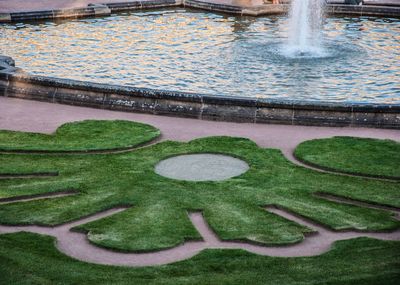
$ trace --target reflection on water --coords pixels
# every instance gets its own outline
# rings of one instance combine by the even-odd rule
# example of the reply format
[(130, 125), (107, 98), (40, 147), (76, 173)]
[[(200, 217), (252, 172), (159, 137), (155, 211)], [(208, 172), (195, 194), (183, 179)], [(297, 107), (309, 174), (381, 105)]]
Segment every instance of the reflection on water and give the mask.
[(262, 97), (276, 99), (290, 99), (306, 101), (354, 102), (400, 103), (400, 20), (362, 17), (350, 18), (327, 18), (324, 30), (325, 46), (329, 54), (324, 59), (312, 58), (289, 59), (281, 55), (280, 49), (285, 40), (283, 35), (287, 32), (287, 17), (237, 17), (179, 9), (119, 14), (104, 18), (73, 20), (56, 23), (48, 22), (33, 24), (0, 24), (0, 53), (12, 56), (20, 67), (34, 74), (45, 75), (98, 82), (151, 88), (186, 91), (222, 95)]

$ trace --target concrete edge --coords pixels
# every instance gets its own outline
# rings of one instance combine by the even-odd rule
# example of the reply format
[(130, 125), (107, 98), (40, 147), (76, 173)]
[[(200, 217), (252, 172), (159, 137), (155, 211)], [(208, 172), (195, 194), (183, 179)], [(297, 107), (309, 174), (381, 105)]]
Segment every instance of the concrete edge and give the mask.
[[(137, 1), (102, 4), (90, 4), (86, 7), (78, 8), (54, 10), (48, 10), (27, 12), (9, 13), (0, 13), (0, 23), (5, 22), (11, 22), (32, 21), (48, 19), (78, 18), (91, 17), (108, 16), (112, 13), (124, 11), (131, 11), (145, 9), (152, 9), (170, 7), (185, 7), (199, 9), (216, 12), (237, 15), (256, 16), (280, 14), (287, 13), (290, 6), (286, 4), (274, 5), (264, 5), (252, 7), (242, 7), (231, 5), (213, 3), (197, 0), (161, 0), (143, 1), (139, 0)], [(393, 17), (400, 18), (400, 6), (354, 5), (329, 4), (326, 8), (327, 14), (340, 14), (366, 16), (372, 16)]]
[(116, 12), (127, 11), (132, 10), (151, 9), (168, 7), (181, 6), (184, 0), (162, 0), (142, 1), (138, 1), (103, 4), (90, 4), (86, 7), (74, 8), (68, 9), (48, 10), (25, 12), (0, 13), (0, 23), (5, 22), (13, 22), (34, 21), (48, 19), (56, 19), (79, 18), (95, 17), (108, 16)]
[[(247, 16), (258, 16), (267, 15), (284, 14), (289, 11), (290, 5), (286, 4), (271, 5), (263, 5), (252, 7), (240, 7), (232, 5), (205, 2), (200, 0), (185, 0), (183, 5), (186, 7), (200, 9), (217, 12)], [(389, 6), (367, 5), (354, 5), (332, 4), (328, 4), (326, 7), (326, 13), (336, 15), (347, 15), (370, 16), (395, 17), (400, 17), (400, 6)]]
[(0, 96), (28, 99), (49, 102), (131, 112), (137, 112), (171, 116), (224, 121), (255, 123), (267, 123), (297, 125), (348, 127), (370, 127), (400, 129), (400, 105), (354, 104), (294, 101), (211, 95), (131, 87), (49, 77), (30, 75), (15, 67), (12, 58), (0, 55)]

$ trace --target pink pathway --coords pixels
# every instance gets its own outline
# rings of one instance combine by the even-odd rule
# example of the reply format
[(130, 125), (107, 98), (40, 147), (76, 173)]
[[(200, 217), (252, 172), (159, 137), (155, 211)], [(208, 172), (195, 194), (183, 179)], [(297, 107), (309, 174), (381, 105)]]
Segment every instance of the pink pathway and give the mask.
[[(31, 11), (38, 11), (62, 9), (80, 8), (87, 7), (88, 4), (104, 4), (111, 3), (132, 2), (136, 2), (138, 1), (120, 0), (0, 0), (0, 13), (26, 12)], [(140, 0), (143, 2), (148, 0)]]
[(254, 140), (260, 147), (279, 148), (289, 159), (293, 160), (292, 153), (296, 146), (303, 141), (316, 138), (322, 138), (336, 136), (353, 136), (389, 139), (400, 141), (400, 131), (387, 129), (318, 127), (302, 126), (277, 125), (242, 123), (218, 122), (170, 117), (135, 113), (130, 113), (72, 106), (0, 97), (0, 129), (48, 133), (53, 132), (63, 123), (88, 119), (122, 119), (148, 123), (160, 129), (164, 140), (188, 141), (196, 138), (221, 135), (243, 137)]
[[(119, 119), (132, 120), (151, 124), (159, 128), (162, 133), (162, 139), (168, 139), (184, 141), (206, 136), (223, 135), (247, 137), (264, 147), (280, 148), (288, 158), (293, 159), (291, 154), (297, 144), (307, 139), (344, 135), (392, 139), (400, 141), (400, 132), (396, 130), (350, 128), (338, 128), (272, 125), (242, 124), (223, 122), (216, 122), (175, 118), (133, 113), (127, 113), (96, 109), (30, 101), (4, 97), (0, 97), (0, 129), (52, 133), (57, 127), (66, 122), (88, 119)], [(363, 233), (350, 231), (340, 232), (335, 232), (318, 225), (280, 209), (270, 207), (265, 210), (308, 227), (314, 230), (314, 235), (308, 235), (302, 243), (283, 247), (264, 247), (241, 242), (235, 242), (221, 241), (209, 227), (201, 213), (189, 213), (189, 218), (204, 240), (187, 242), (174, 248), (158, 252), (141, 254), (129, 253), (120, 253), (93, 246), (87, 239), (86, 235), (70, 231), (72, 227), (114, 214), (126, 208), (117, 208), (56, 227), (27, 226), (23, 227), (0, 225), (0, 234), (25, 231), (49, 235), (57, 238), (57, 246), (60, 251), (74, 258), (88, 262), (113, 265), (136, 266), (144, 266), (166, 264), (189, 258), (207, 248), (240, 248), (258, 254), (276, 256), (307, 256), (319, 254), (328, 251), (334, 241), (364, 236), (388, 240), (400, 240), (400, 230), (389, 233)], [(385, 209), (393, 212), (395, 219), (400, 217), (400, 209)], [(70, 195), (75, 193), (58, 193), (58, 195), (49, 194), (47, 198)], [(371, 208), (383, 208), (378, 206), (363, 203), (363, 206)], [(348, 203), (357, 205), (358, 202), (348, 200), (339, 202)], [(24, 200), (29, 200), (47, 197), (32, 197)], [(14, 201), (2, 200), (0, 204)], [(327, 197), (332, 200), (338, 200), (334, 197)]]
[[(85, 7), (89, 4), (99, 4), (116, 3), (131, 2), (135, 2), (140, 1), (138, 0), (0, 0), (0, 13), (26, 12), (33, 11), (54, 10), (63, 9), (80, 8)], [(264, 4), (264, 0), (208, 0), (204, 2), (208, 2), (246, 7), (258, 6)], [(149, 1), (151, 0), (141, 0), (141, 2)]]
[(71, 228), (118, 213), (128, 208), (115, 208), (75, 221), (54, 227), (32, 226), (10, 226), (0, 225), (0, 234), (20, 232), (24, 231), (53, 236), (57, 239), (56, 245), (59, 250), (70, 257), (87, 262), (101, 264), (139, 267), (144, 266), (150, 266), (167, 264), (188, 259), (206, 249), (240, 249), (257, 254), (262, 255), (285, 257), (289, 257), (312, 256), (321, 254), (329, 250), (334, 242), (341, 240), (351, 239), (359, 237), (367, 237), (385, 240), (400, 240), (400, 230), (389, 233), (385, 232), (381, 233), (346, 231), (336, 232), (311, 222), (306, 219), (298, 217), (284, 210), (271, 207), (265, 209), (270, 212), (307, 227), (314, 230), (313, 234), (306, 235), (304, 240), (300, 243), (283, 246), (262, 246), (244, 242), (234, 241), (222, 241), (211, 229), (204, 218), (201, 212), (195, 212), (189, 213), (189, 218), (196, 229), (202, 237), (202, 240), (196, 241), (187, 241), (175, 247), (159, 251), (146, 253), (126, 253), (118, 252), (96, 246), (90, 243), (85, 234), (77, 232), (71, 231)]

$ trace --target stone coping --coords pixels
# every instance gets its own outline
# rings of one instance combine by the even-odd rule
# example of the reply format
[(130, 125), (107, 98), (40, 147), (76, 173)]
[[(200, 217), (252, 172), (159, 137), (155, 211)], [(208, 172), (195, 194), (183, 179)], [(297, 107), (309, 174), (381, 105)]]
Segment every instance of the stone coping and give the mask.
[(152, 9), (170, 7), (181, 6), (183, 0), (136, 0), (138, 1), (117, 2), (119, 3), (113, 2), (105, 4), (90, 4), (86, 7), (59, 9), (55, 9), (36, 11), (22, 12), (0, 13), (0, 22), (13, 22), (34, 21), (48, 19), (82, 18), (91, 17), (108, 16), (116, 12), (146, 9)]
[(141, 88), (95, 83), (82, 81), (30, 75), (15, 67), (12, 58), (0, 55), (0, 96), (28, 99), (50, 102), (132, 112), (136, 112), (211, 120), (215, 120), (254, 123), (271, 123), (297, 125), (332, 126), (349, 126), (387, 128), (400, 129), (400, 104), (390, 105), (340, 103), (308, 102), (227, 96), (211, 95)]
[[(274, 5), (270, 4), (260, 4), (256, 2), (252, 5), (237, 3), (233, 1), (203, 0), (135, 0), (134, 1), (118, 2), (111, 2), (103, 4), (90, 4), (86, 7), (23, 12), (0, 13), (0, 22), (10, 22), (33, 21), (48, 19), (77, 18), (89, 17), (106, 16), (116, 12), (171, 7), (186, 7), (230, 14), (253, 16), (269, 15), (287, 13), (289, 4)], [(364, 5), (358, 6), (354, 5), (332, 4), (328, 4), (326, 9), (328, 14), (338, 14), (361, 15), (391, 17), (400, 17), (400, 2), (398, 5), (388, 2), (383, 1), (384, 5), (379, 5), (379, 1), (369, 1), (368, 5)], [(340, 3), (344, 1), (334, 1), (331, 3)]]

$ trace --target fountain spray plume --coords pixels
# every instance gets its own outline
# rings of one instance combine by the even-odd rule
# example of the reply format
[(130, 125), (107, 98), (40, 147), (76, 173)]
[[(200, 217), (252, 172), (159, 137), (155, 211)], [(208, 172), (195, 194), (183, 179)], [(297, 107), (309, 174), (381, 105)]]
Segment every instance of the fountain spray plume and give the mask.
[(321, 42), (321, 35), (323, 15), (324, 13), (325, 0), (293, 0), (291, 6), (289, 24), (289, 34), (287, 50), (288, 54), (294, 57), (310, 57), (315, 56), (317, 57), (323, 55), (323, 48)]

